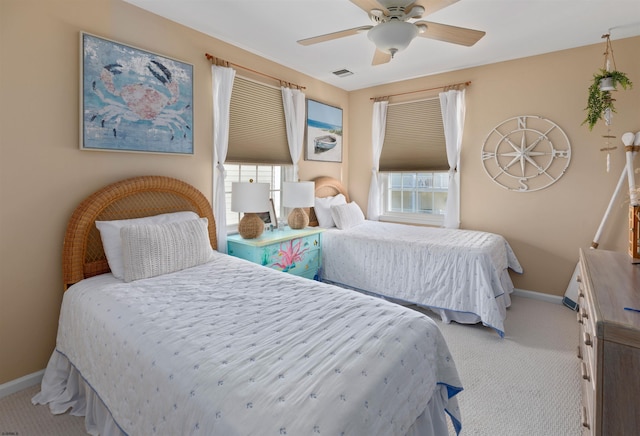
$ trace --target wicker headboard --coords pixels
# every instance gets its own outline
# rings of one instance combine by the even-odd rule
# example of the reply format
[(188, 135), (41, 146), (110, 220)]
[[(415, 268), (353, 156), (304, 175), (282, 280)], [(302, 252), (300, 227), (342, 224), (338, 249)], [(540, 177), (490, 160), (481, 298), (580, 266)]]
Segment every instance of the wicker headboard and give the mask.
[[(326, 176), (322, 176), (314, 179), (315, 187), (315, 197), (322, 198), (335, 196), (339, 194), (343, 194), (348, 202), (350, 201), (347, 191), (340, 181), (334, 178)], [(309, 214), (310, 226), (317, 226), (319, 225), (313, 208), (311, 208)]]
[(120, 181), (106, 186), (85, 199), (74, 211), (68, 223), (63, 246), (63, 282), (65, 290), (71, 285), (85, 278), (105, 273), (110, 271), (104, 252), (99, 232), (95, 225), (95, 221), (137, 218), (178, 211), (192, 211), (209, 220), (209, 236), (213, 249), (217, 248), (215, 221), (210, 203), (202, 193), (192, 186), (177, 179), (161, 176), (141, 176)]

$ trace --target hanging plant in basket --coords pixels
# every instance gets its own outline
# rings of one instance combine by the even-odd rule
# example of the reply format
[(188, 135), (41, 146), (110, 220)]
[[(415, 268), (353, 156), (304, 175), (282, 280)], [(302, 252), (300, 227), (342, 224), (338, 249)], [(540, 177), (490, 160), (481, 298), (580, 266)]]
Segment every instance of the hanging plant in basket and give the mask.
[(593, 81), (588, 91), (588, 101), (586, 109), (588, 114), (582, 124), (588, 124), (589, 130), (592, 130), (594, 126), (599, 120), (603, 119), (607, 110), (615, 114), (614, 100), (610, 92), (617, 89), (618, 84), (625, 90), (632, 88), (633, 85), (625, 73), (618, 71), (608, 71), (602, 68), (598, 73), (593, 76)]

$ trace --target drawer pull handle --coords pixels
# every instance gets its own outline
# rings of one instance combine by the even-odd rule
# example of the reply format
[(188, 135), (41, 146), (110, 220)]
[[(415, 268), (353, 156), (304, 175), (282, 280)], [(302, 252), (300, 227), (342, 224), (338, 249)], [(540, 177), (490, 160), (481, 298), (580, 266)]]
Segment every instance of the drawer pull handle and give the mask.
[(581, 346), (578, 346), (577, 349), (577, 357), (582, 360), (583, 357), (582, 354)]
[(590, 429), (590, 425), (588, 421), (587, 409), (583, 405), (582, 412), (582, 426), (586, 428), (586, 429)]
[(582, 317), (579, 311), (577, 314), (577, 322), (580, 324), (584, 323), (583, 322)]
[(589, 317), (588, 311), (587, 313), (583, 308), (581, 312), (582, 313), (582, 317), (586, 319), (590, 318)]
[(584, 333), (584, 344), (588, 346), (592, 346), (592, 341), (590, 336), (589, 333), (585, 332)]
[(590, 377), (588, 372), (588, 368), (587, 367), (586, 362), (582, 361), (581, 366), (582, 374), (582, 378), (587, 381), (590, 381)]

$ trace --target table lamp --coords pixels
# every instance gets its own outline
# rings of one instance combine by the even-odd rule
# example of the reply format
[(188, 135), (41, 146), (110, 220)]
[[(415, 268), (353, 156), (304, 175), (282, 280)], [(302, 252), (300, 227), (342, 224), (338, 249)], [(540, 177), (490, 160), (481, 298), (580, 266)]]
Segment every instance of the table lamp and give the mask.
[(250, 182), (232, 182), (232, 195), (231, 210), (235, 212), (240, 212), (245, 213), (238, 226), (238, 233), (245, 239), (254, 239), (261, 235), (264, 230), (264, 222), (256, 213), (268, 212), (270, 208), (269, 197), (270, 183), (254, 183), (252, 179)]
[(283, 196), (283, 207), (294, 208), (288, 216), (288, 224), (291, 229), (301, 229), (306, 227), (309, 223), (309, 217), (303, 208), (314, 206), (315, 186), (314, 182), (283, 182), (282, 192)]

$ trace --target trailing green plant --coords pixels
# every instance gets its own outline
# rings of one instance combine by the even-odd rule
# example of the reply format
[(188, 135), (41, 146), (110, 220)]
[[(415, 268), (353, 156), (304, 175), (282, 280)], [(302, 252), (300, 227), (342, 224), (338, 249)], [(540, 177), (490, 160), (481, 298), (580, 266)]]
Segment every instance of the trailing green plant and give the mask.
[(593, 75), (593, 81), (588, 91), (588, 103), (586, 108), (587, 112), (587, 116), (582, 124), (588, 124), (589, 130), (592, 130), (595, 124), (604, 117), (605, 112), (608, 108), (612, 113), (616, 112), (614, 105), (615, 99), (612, 98), (611, 91), (600, 89), (600, 83), (602, 79), (611, 78), (613, 87), (616, 88), (619, 84), (624, 90), (632, 88), (633, 85), (625, 73), (618, 71), (608, 71), (604, 69), (600, 69), (598, 73)]

